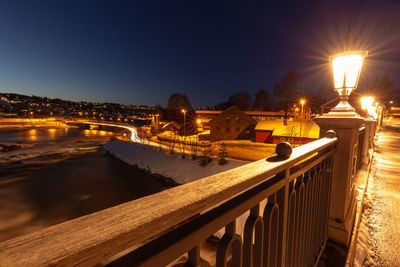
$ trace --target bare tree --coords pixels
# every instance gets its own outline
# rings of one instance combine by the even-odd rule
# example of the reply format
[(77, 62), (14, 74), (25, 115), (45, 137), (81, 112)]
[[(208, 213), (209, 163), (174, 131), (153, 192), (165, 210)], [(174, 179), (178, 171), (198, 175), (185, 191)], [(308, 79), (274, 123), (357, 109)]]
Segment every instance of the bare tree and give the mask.
[(198, 138), (195, 139), (190, 141), (190, 145), (191, 155), (192, 159), (196, 159), (197, 157), (197, 156), (199, 149), (199, 145)]
[(256, 94), (255, 97), (253, 106), (253, 110), (258, 111), (264, 111), (269, 110), (269, 103), (270, 97), (269, 93), (265, 90), (263, 89), (259, 89)]
[(212, 159), (211, 154), (212, 156), (211, 146), (205, 146), (202, 151), (202, 155), (200, 159), (200, 166), (204, 167), (209, 163), (210, 163)]
[[(287, 126), (286, 131), (286, 136), (290, 137), (288, 139), (290, 140), (288, 140), (290, 144), (294, 146), (295, 144), (295, 138), (300, 135), (298, 132), (297, 127), (293, 125), (289, 126)], [(290, 138), (291, 137), (293, 138)]]
[(176, 140), (178, 141), (177, 143), (179, 150), (180, 156), (181, 154), (181, 158), (185, 158), (186, 154), (185, 153), (185, 146), (186, 144), (181, 140)]
[(227, 163), (228, 161), (226, 160), (227, 154), (227, 146), (223, 141), (223, 143), (219, 145), (218, 157), (218, 161), (219, 165), (223, 165)]

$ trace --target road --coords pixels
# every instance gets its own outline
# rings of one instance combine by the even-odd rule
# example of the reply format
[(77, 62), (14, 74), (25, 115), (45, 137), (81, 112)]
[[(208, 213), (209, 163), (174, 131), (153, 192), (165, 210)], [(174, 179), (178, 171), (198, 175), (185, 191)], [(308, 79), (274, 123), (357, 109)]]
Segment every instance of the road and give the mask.
[(138, 136), (137, 132), (136, 127), (119, 123), (114, 123), (96, 122), (92, 122), (85, 120), (78, 120), (74, 121), (66, 121), (66, 123), (71, 122), (76, 123), (78, 122), (84, 124), (99, 125), (106, 126), (123, 128), (129, 130), (131, 134), (130, 133), (130, 138), (132, 142), (137, 142), (141, 143), (142, 141)]

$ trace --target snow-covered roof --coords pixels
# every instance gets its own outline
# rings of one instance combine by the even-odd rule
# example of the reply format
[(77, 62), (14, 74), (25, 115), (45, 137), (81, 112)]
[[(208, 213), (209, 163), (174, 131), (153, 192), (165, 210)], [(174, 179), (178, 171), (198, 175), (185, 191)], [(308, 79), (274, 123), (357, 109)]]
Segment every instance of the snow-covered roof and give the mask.
[(283, 120), (268, 120), (264, 121), (261, 121), (256, 124), (255, 130), (273, 131), (272, 136), (283, 136), (300, 137), (300, 129), (301, 131), (301, 137), (310, 138), (319, 138), (319, 126), (312, 121), (296, 121), (288, 120), (286, 125), (284, 125)]

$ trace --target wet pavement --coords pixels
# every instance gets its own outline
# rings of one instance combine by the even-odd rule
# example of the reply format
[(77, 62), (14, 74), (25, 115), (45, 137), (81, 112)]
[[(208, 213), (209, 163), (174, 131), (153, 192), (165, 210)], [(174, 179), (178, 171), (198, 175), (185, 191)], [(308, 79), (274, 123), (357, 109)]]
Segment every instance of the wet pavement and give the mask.
[(367, 261), (365, 265), (384, 266), (400, 266), (400, 258), (398, 254), (400, 250), (400, 122), (386, 121), (377, 136), (374, 155), (367, 190), (367, 205), (364, 203), (364, 210), (363, 221), (368, 229), (371, 249), (370, 257), (374, 261)]

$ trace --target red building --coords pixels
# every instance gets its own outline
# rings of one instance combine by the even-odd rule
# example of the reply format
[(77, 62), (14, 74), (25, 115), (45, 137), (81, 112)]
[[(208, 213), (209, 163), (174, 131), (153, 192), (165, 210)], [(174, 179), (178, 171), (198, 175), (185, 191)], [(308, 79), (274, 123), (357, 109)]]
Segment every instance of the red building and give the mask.
[(319, 127), (312, 121), (298, 121), (288, 120), (286, 126), (282, 120), (271, 120), (267, 121), (262, 121), (258, 122), (255, 128), (255, 142), (270, 143), (276, 144), (282, 142), (288, 142), (294, 145), (298, 145), (308, 143), (315, 140), (319, 139)]

